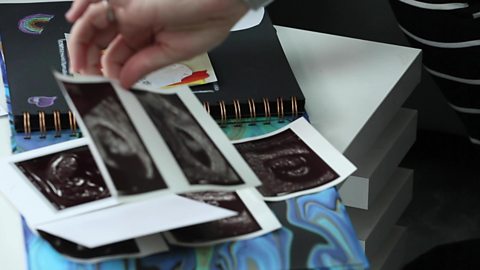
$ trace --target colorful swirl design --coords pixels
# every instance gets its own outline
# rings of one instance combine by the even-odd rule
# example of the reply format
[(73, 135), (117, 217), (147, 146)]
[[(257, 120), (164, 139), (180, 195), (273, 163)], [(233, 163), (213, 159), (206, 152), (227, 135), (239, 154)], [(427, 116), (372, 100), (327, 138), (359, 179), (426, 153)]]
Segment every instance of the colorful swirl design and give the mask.
[(307, 264), (308, 268), (328, 267), (348, 266), (352, 269), (363, 269), (368, 266), (368, 262), (353, 230), (349, 229), (351, 226), (351, 222), (346, 212), (345, 207), (340, 201), (337, 191), (332, 187), (318, 194), (313, 194), (291, 199), (287, 201), (287, 218), (291, 224), (321, 236), (326, 240), (326, 243), (318, 243), (310, 252)]
[[(152, 269), (180, 270), (189, 269), (195, 269), (196, 265), (196, 255), (194, 249), (184, 248), (176, 248), (168, 252), (160, 253), (137, 260), (135, 268), (121, 268), (121, 270), (129, 270)], [(110, 270), (109, 268), (104, 270)]]
[(242, 241), (236, 241), (207, 247), (191, 249), (185, 248), (178, 248), (170, 252), (158, 254), (144, 258), (137, 262), (141, 269), (167, 269), (171, 270), (175, 269), (182, 270), (193, 269), (232, 270), (241, 270), (256, 269), (260, 270), (279, 269), (288, 269), (291, 243), (294, 234), (287, 229), (283, 228), (272, 233), (259, 237)]
[(202, 268), (200, 268), (197, 260), (197, 269), (233, 269), (243, 270), (256, 269), (260, 270), (279, 269), (289, 269), (290, 263), (290, 248), (293, 237), (293, 233), (286, 228), (282, 228), (271, 233), (251, 239), (242, 241), (237, 241), (215, 246), (210, 261)]
[(35, 15), (30, 15), (25, 17), (19, 21), (18, 26), (19, 30), (27, 34), (40, 35), (44, 29), (44, 25), (50, 21), (54, 16), (53, 15), (45, 14), (33, 14)]

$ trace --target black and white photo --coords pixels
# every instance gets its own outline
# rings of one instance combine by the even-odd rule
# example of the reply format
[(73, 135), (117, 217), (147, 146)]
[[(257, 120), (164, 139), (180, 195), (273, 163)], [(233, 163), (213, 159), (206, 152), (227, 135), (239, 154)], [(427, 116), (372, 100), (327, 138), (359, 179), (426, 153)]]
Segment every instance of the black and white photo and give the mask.
[(166, 238), (170, 243), (183, 246), (204, 246), (229, 241), (247, 239), (267, 233), (277, 229), (282, 226), (263, 200), (260, 194), (254, 188), (244, 189), (234, 192), (211, 191), (205, 192), (197, 192), (182, 194), (182, 196), (216, 206), (235, 211), (239, 214), (234, 216), (218, 220), (177, 229), (165, 233)]
[(114, 184), (116, 191), (122, 200), (133, 200), (158, 194), (192, 192), (210, 190), (232, 191), (240, 188), (253, 187), (261, 184), (258, 178), (214, 120), (209, 116), (193, 93), (185, 86), (159, 90), (137, 85), (132, 89), (123, 89), (117, 82), (96, 76), (67, 76), (56, 73), (56, 76), (61, 89), (73, 111), (78, 117), (78, 123), (82, 131), (94, 146), (93, 152), (102, 173)]
[(290, 198), (296, 196), (319, 191), (337, 184), (344, 180), (354, 170), (354, 166), (337, 151), (305, 120), (301, 118), (281, 129), (268, 135), (236, 141), (234, 145), (263, 183), (257, 188), (266, 200), (278, 200)]
[(87, 146), (80, 147), (66, 150), (56, 153), (14, 163), (25, 176), (51, 203), (58, 210), (106, 198), (111, 196), (108, 188)]
[(151, 119), (167, 144), (191, 185), (200, 184), (227, 185), (237, 185), (243, 183), (239, 176), (205, 132), (199, 125), (178, 96), (174, 94), (166, 95), (161, 95), (150, 92), (142, 91), (134, 91), (136, 96)]
[(103, 160), (114, 183), (117, 190), (122, 194), (135, 194), (157, 190), (166, 189), (167, 186), (155, 165), (149, 153), (134, 127), (130, 119), (119, 100), (112, 85), (108, 82), (77, 85), (79, 84), (64, 83), (65, 88), (75, 105), (87, 128), (89, 133)]

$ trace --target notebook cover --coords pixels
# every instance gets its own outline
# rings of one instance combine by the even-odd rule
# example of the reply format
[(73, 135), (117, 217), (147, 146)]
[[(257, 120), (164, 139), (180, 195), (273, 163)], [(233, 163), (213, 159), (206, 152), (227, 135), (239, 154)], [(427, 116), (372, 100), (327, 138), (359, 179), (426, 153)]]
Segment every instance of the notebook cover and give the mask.
[(212, 116), (217, 119), (221, 119), (219, 101), (225, 102), (228, 119), (235, 119), (236, 115), (233, 100), (236, 99), (240, 102), (242, 118), (250, 118), (248, 99), (252, 97), (255, 101), (257, 116), (265, 116), (263, 98), (269, 98), (271, 115), (277, 116), (277, 97), (282, 97), (285, 116), (292, 114), (291, 97), (297, 97), (297, 104), (299, 115), (304, 111), (305, 98), (292, 71), (282, 48), (274, 27), (266, 12), (260, 24), (248, 29), (232, 32), (224, 43), (208, 53), (219, 82), (192, 87), (201, 101), (209, 103)]
[(0, 4), (0, 33), (3, 45), (3, 51), (8, 77), (3, 79), (8, 80), (15, 129), (23, 131), (23, 112), (30, 112), (30, 122), (32, 130), (39, 130), (38, 111), (44, 111), (46, 115), (46, 129), (54, 129), (53, 111), (58, 109), (62, 114), (62, 128), (69, 128), (67, 113), (69, 109), (52, 75), (52, 68), (64, 73), (68, 70), (66, 46), (64, 34), (70, 31), (71, 26), (64, 18), (65, 11), (69, 8), (72, 2), (53, 2), (55, 3)]
[[(277, 202), (268, 204), (282, 223), (282, 228), (266, 235), (247, 240), (229, 242), (201, 248), (188, 248), (172, 247), (171, 251), (137, 259), (116, 259), (93, 264), (75, 262), (66, 258), (53, 248), (59, 242), (54, 239), (43, 239), (29, 230), (26, 224), (23, 225), (24, 239), (28, 269), (32, 270), (81, 269), (130, 270), (155, 269), (257, 269), (368, 269), (369, 265), (344, 206), (335, 188), (330, 188), (319, 193), (302, 196), (281, 202)], [(244, 125), (235, 127), (231, 125), (223, 129), (230, 138), (238, 138), (246, 136), (254, 136), (269, 132), (288, 124), (288, 121), (280, 122), (273, 118), (270, 125)], [(77, 250), (70, 245), (66, 246), (65, 254), (87, 257), (92, 257), (119, 252), (125, 252), (126, 257), (130, 249), (118, 244), (114, 250), (109, 247), (101, 248), (97, 250)], [(31, 142), (37, 142), (41, 143), (41, 139), (32, 139)], [(33, 143), (29, 143), (29, 147), (35, 147)], [(29, 150), (25, 146), (22, 150)]]

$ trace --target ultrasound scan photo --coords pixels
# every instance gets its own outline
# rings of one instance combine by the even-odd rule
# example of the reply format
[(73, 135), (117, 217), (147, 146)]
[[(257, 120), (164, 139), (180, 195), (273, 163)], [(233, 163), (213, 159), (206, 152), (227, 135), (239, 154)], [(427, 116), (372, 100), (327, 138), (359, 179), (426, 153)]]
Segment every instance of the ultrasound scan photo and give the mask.
[(272, 136), (260, 139), (234, 144), (237, 149), (254, 171), (262, 182), (262, 186), (258, 187), (258, 189), (264, 197), (272, 197), (285, 195), (299, 191), (311, 189), (330, 182), (339, 177), (337, 173), (303, 141), (292, 130), (289, 129)]
[(182, 228), (169, 231), (179, 243), (203, 243), (246, 234), (255, 232), (262, 229), (240, 198), (235, 192), (194, 192), (181, 195), (194, 200), (199, 201), (238, 212), (239, 214), (235, 216), (214, 221)]
[(39, 230), (39, 234), (41, 235), (43, 239), (47, 241), (55, 250), (64, 255), (79, 259), (86, 259), (108, 257), (118, 256), (122, 255), (122, 256), (138, 254), (140, 251), (134, 239), (126, 240), (115, 243), (94, 248), (90, 248), (77, 244), (73, 242), (56, 236), (43, 231)]
[(61, 210), (70, 207), (106, 198), (111, 196), (107, 186), (87, 146), (84, 146), (36, 158), (15, 163), (18, 168), (27, 178), (57, 210)]
[(66, 88), (69, 94), (82, 117), (85, 124), (102, 158), (105, 163), (117, 190), (122, 194), (135, 194), (167, 188), (166, 184), (157, 169), (152, 159), (115, 92), (111, 84), (107, 83), (76, 85), (66, 83)]
[(242, 180), (233, 168), (189, 111), (183, 102), (177, 95), (157, 94), (149, 92), (138, 91), (134, 91), (134, 93), (148, 115), (167, 144), (181, 168), (190, 184), (231, 185), (243, 184)]

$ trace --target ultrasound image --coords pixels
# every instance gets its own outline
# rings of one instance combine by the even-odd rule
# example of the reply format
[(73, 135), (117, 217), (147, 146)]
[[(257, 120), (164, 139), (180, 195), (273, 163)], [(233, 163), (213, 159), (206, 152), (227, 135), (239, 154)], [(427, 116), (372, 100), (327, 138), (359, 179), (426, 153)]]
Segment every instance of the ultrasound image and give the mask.
[(53, 154), (15, 163), (15, 164), (30, 181), (51, 203), (58, 210), (105, 198), (110, 196), (108, 189), (87, 146), (76, 148)]
[(143, 92), (135, 91), (136, 96), (155, 125), (158, 131), (166, 142), (188, 180), (190, 184), (236, 185), (243, 184), (243, 182), (216, 146), (197, 122), (177, 95), (164, 95), (147, 92)]
[(82, 117), (101, 156), (106, 165), (117, 190), (122, 194), (136, 194), (165, 188), (167, 187), (163, 179), (159, 173), (153, 161), (122, 105), (110, 83), (104, 83), (102, 84), (87, 84), (81, 85), (65, 84), (69, 94)]
[(337, 173), (292, 131), (288, 129), (276, 135), (261, 139), (235, 144), (237, 149), (254, 171), (262, 182), (262, 186), (258, 187), (263, 196), (269, 197), (280, 196), (317, 187), (332, 181), (339, 177)]
[(259, 231), (261, 228), (240, 198), (235, 192), (196, 192), (192, 193), (181, 194), (188, 198), (205, 203), (238, 212), (239, 214), (235, 216), (214, 221), (196, 225), (181, 228), (170, 231), (176, 240), (182, 243), (204, 243), (247, 234)]
[(38, 231), (42, 238), (48, 242), (55, 250), (64, 255), (80, 259), (88, 259), (122, 255), (124, 256), (129, 255), (134, 255), (139, 253), (140, 251), (135, 240), (133, 239), (123, 241), (94, 248), (89, 248), (64, 239), (50, 234), (46, 232), (40, 230)]

